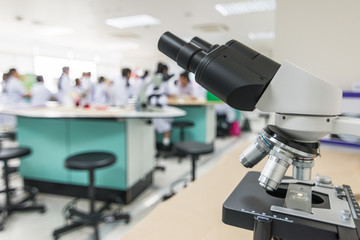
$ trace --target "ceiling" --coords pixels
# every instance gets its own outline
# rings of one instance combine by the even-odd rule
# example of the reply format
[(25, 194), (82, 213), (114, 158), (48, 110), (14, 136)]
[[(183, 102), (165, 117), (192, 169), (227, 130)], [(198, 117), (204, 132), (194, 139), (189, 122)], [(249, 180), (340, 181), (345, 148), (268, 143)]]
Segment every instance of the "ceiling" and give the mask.
[[(14, 50), (24, 47), (32, 48), (46, 45), (55, 46), (99, 53), (109, 53), (120, 55), (124, 58), (134, 59), (163, 58), (162, 54), (157, 51), (157, 42), (162, 33), (170, 31), (187, 40), (195, 36), (201, 37), (209, 42), (222, 44), (231, 39), (236, 39), (266, 54), (271, 55), (273, 40), (249, 40), (248, 32), (265, 32), (274, 31), (275, 12), (256, 13), (224, 17), (214, 9), (215, 3), (233, 2), (224, 0), (183, 0), (179, 1), (163, 0), (140, 1), (136, 0), (56, 0), (1, 0), (0, 5), (0, 45), (10, 42)], [(106, 19), (131, 15), (147, 14), (161, 20), (161, 24), (145, 27), (135, 27), (121, 30), (104, 24)], [(54, 35), (43, 31), (56, 26), (62, 28), (66, 34), (62, 35)], [(217, 31), (205, 31), (198, 26), (215, 27)]]

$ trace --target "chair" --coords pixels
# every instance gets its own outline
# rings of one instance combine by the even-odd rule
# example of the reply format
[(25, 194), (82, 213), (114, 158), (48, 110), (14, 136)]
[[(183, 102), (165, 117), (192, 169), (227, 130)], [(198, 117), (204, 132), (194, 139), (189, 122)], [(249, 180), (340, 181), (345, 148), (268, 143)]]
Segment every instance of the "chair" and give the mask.
[(190, 121), (177, 121), (172, 123), (172, 127), (178, 127), (180, 130), (180, 141), (185, 141), (185, 128), (189, 127), (193, 127), (194, 125), (194, 123)]
[[(172, 127), (179, 128), (180, 132), (180, 142), (186, 141), (185, 140), (185, 128), (192, 127), (194, 126), (194, 123), (191, 121), (177, 121), (172, 123)], [(178, 162), (181, 163), (183, 157), (184, 159), (185, 155), (181, 154), (180, 153), (175, 151), (171, 154), (173, 155), (169, 155), (166, 157), (171, 156), (178, 156)], [(173, 149), (175, 150), (175, 148)]]
[[(10, 169), (8, 165), (8, 161), (15, 158), (20, 158), (28, 155), (32, 152), (30, 149), (22, 147), (18, 147), (14, 148), (2, 148), (0, 151), (0, 159), (4, 164), (3, 168), (4, 172), (3, 176), (5, 184), (5, 189), (0, 192), (1, 193), (5, 193), (6, 195), (5, 205), (0, 207), (0, 212), (5, 213), (4, 216), (5, 216), (0, 223), (0, 230), (3, 230), (6, 219), (15, 212), (24, 211), (39, 211), (43, 213), (47, 210), (43, 205), (39, 205), (35, 203), (35, 198), (38, 192), (37, 188), (29, 187), (25, 187), (24, 190), (29, 194), (20, 200), (18, 200), (14, 203), (11, 198), (16, 190), (15, 188), (10, 188), (9, 183), (9, 179)], [(30, 205), (29, 202), (33, 202)]]
[[(96, 169), (109, 166), (115, 163), (116, 159), (115, 155), (105, 152), (88, 152), (69, 156), (65, 162), (65, 167), (74, 170), (87, 170), (89, 173), (89, 177), (88, 196), (90, 203), (89, 213), (84, 212), (71, 205), (66, 208), (66, 218), (71, 221), (64, 226), (56, 229), (53, 233), (54, 239), (58, 239), (62, 234), (80, 227), (87, 226), (92, 226), (94, 230), (95, 239), (98, 240), (99, 238), (98, 224), (102, 222), (111, 222), (122, 219), (128, 224), (130, 220), (130, 215), (119, 211), (105, 215), (104, 211), (110, 208), (111, 201), (107, 202), (97, 210), (95, 210), (95, 189), (94, 182), (95, 184), (94, 172)], [(115, 201), (120, 204), (119, 200)]]
[(190, 155), (191, 156), (192, 170), (192, 175), (191, 179), (193, 182), (196, 178), (196, 162), (199, 158), (201, 155), (211, 153), (214, 151), (213, 144), (207, 144), (199, 142), (191, 141), (183, 141), (185, 142), (180, 142), (176, 144), (175, 145), (175, 151), (186, 156), (186, 155)]
[[(177, 153), (182, 155), (185, 156), (190, 155), (191, 157), (191, 164), (192, 168), (191, 171), (192, 172), (191, 177), (191, 181), (194, 181), (196, 178), (196, 162), (199, 158), (201, 155), (211, 153), (214, 151), (213, 144), (207, 144), (199, 142), (189, 141), (183, 141), (185, 142), (180, 142), (176, 144), (175, 144), (174, 148)], [(186, 187), (187, 183), (187, 179), (181, 179), (176, 181), (170, 185), (170, 193), (163, 196), (163, 200), (166, 200), (170, 198), (175, 195), (175, 191), (173, 189), (175, 185), (179, 183), (184, 182), (184, 187)]]

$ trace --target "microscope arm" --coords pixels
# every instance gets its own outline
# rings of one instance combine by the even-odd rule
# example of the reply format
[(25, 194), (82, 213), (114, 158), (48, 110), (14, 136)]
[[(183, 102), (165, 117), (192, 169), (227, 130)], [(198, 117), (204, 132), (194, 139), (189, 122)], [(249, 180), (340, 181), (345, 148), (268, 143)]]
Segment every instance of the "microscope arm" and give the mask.
[(337, 117), (337, 118), (333, 120), (333, 125), (331, 133), (336, 134), (344, 134), (356, 136), (360, 137), (360, 118), (342, 117)]

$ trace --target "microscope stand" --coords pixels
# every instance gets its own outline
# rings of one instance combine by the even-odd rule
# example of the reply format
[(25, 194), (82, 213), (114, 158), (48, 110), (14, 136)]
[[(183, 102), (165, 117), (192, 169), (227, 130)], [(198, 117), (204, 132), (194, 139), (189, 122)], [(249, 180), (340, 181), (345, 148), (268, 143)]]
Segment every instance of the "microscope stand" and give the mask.
[[(311, 193), (312, 197), (310, 212), (302, 211), (284, 207), (284, 203), (288, 200), (287, 194), (290, 183), (282, 183), (276, 191), (271, 192), (267, 191), (258, 184), (259, 172), (248, 172), (223, 205), (222, 221), (226, 224), (254, 231), (254, 240), (280, 239), (337, 239), (346, 240), (360, 239), (360, 210), (359, 206), (356, 202), (349, 186), (345, 185), (341, 187), (341, 191), (337, 190), (333, 187), (325, 186), (324, 187), (313, 184)], [(283, 182), (291, 182), (291, 179), (287, 178)], [(287, 202), (288, 206), (292, 205)]]

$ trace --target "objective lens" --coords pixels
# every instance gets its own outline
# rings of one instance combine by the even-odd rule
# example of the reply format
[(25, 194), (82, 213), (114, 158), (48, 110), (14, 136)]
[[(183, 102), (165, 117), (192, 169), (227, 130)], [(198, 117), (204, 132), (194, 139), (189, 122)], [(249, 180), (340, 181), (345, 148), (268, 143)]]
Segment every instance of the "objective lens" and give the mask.
[(314, 165), (314, 163), (313, 159), (302, 160), (296, 159), (295, 160), (293, 163), (293, 167), (292, 172), (293, 178), (300, 180), (306, 181), (311, 179), (311, 170)]
[(240, 156), (240, 160), (243, 165), (248, 168), (252, 168), (254, 166), (259, 162), (267, 155), (268, 155), (271, 150), (270, 146), (268, 144), (270, 143), (266, 143), (265, 137), (262, 133), (256, 140), (256, 141), (247, 148)]
[(259, 180), (259, 184), (266, 189), (270, 191), (276, 190), (277, 189), (287, 170), (290, 165), (292, 164), (293, 160), (293, 156), (288, 152), (284, 150), (277, 146), (274, 146), (273, 150), (270, 151), (268, 160), (258, 180)]

